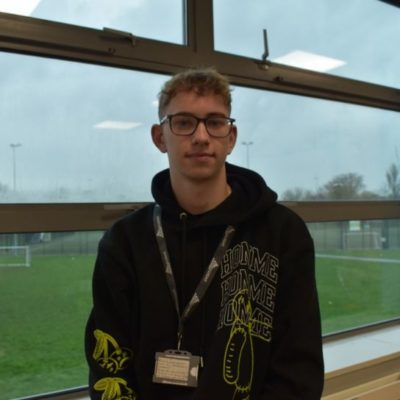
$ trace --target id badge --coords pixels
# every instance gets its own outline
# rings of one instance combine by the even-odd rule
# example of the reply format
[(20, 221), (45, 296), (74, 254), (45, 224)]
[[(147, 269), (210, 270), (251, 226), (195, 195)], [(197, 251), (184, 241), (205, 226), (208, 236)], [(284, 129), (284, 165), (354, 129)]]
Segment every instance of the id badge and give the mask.
[(168, 350), (164, 352), (157, 352), (155, 358), (156, 360), (153, 378), (153, 382), (157, 383), (178, 385), (182, 386), (197, 387), (198, 381), (198, 376), (200, 361), (200, 356), (193, 356), (190, 352), (175, 350)]

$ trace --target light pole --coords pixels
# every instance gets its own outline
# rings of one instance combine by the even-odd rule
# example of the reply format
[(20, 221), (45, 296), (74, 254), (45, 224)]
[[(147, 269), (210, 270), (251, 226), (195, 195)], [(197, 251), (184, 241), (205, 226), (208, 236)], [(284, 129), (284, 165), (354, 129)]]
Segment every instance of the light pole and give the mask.
[(249, 147), (254, 143), (251, 141), (242, 141), (242, 145), (246, 146), (246, 166), (248, 169), (250, 164), (249, 151)]
[(11, 143), (10, 146), (12, 150), (13, 164), (13, 191), (16, 192), (17, 185), (16, 184), (16, 148), (20, 147), (23, 145), (19, 143)]

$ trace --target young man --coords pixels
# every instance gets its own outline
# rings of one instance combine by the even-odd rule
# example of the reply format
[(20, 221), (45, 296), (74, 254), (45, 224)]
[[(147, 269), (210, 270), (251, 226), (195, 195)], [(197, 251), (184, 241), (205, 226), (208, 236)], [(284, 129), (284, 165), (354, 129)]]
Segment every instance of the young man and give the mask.
[(86, 352), (90, 370), (90, 392), (93, 399), (167, 400), (171, 399), (218, 400), (315, 400), (320, 399), (323, 383), (323, 367), (319, 310), (314, 275), (314, 253), (312, 241), (303, 221), (288, 209), (276, 202), (276, 195), (255, 172), (226, 163), (227, 155), (234, 149), (238, 131), (230, 115), (231, 99), (228, 81), (213, 69), (199, 69), (182, 72), (165, 83), (159, 98), (160, 123), (152, 127), (152, 139), (157, 148), (169, 157), (169, 169), (159, 173), (153, 178), (152, 191), (155, 202), (115, 223), (101, 240), (93, 278), (93, 308), (86, 329)]

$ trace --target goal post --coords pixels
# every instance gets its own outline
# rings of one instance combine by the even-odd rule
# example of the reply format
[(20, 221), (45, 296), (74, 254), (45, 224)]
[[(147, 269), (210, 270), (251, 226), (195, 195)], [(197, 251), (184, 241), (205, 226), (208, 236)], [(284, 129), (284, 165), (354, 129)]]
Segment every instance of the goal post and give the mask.
[(31, 267), (31, 251), (30, 246), (0, 246), (0, 267)]
[(375, 231), (358, 231), (360, 232), (354, 231), (356, 232), (344, 232), (344, 248), (349, 250), (354, 249), (352, 250), (359, 249), (373, 249), (377, 250), (382, 248), (382, 242), (380, 233)]

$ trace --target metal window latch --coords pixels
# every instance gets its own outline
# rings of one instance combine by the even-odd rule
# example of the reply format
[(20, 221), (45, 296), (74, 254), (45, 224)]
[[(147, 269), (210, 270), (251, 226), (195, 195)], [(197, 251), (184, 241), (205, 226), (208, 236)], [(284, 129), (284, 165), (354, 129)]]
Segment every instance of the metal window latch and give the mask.
[(113, 29), (105, 27), (104, 26), (103, 31), (106, 35), (106, 38), (111, 39), (126, 39), (130, 41), (132, 46), (135, 47), (136, 43), (137, 37), (132, 34), (133, 33)]
[(265, 29), (263, 29), (263, 33), (264, 49), (264, 53), (263, 53), (261, 58), (261, 62), (258, 63), (260, 68), (266, 70), (268, 70), (271, 64), (272, 63), (268, 60), (269, 52), (268, 43), (267, 30)]

